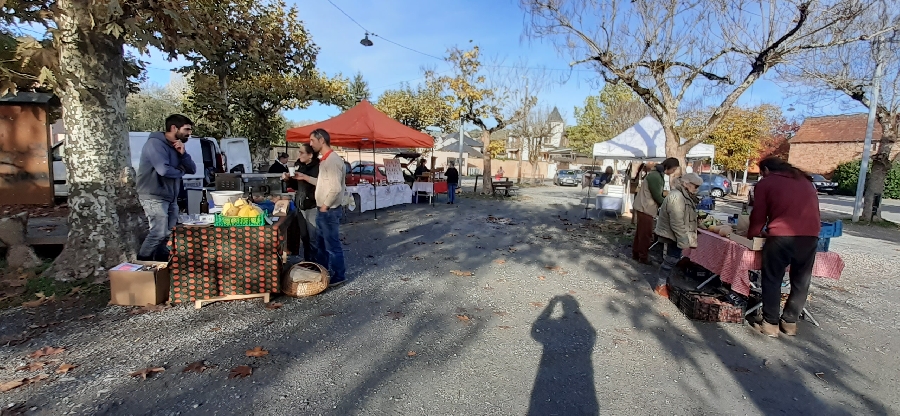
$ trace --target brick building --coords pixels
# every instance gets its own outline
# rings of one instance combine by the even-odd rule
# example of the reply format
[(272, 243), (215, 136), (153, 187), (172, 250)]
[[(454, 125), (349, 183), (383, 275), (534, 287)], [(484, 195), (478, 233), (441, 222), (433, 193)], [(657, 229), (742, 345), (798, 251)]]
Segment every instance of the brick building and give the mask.
[[(805, 119), (797, 133), (789, 141), (790, 147), (789, 162), (804, 171), (830, 176), (838, 165), (845, 162), (861, 159), (867, 123), (868, 114), (852, 114), (832, 116), (812, 117)], [(873, 133), (872, 150), (873, 155), (878, 149), (878, 143), (881, 137), (881, 128), (877, 121)], [(900, 150), (900, 146), (895, 146), (892, 150), (892, 156), (896, 156)]]

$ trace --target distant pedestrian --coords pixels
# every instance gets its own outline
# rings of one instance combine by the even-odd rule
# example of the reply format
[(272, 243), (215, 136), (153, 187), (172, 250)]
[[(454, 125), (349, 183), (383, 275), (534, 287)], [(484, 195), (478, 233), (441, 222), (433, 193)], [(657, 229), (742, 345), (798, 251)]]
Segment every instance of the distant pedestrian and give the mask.
[(289, 169), (287, 165), (289, 158), (288, 153), (280, 153), (277, 160), (268, 168), (268, 173), (288, 173)]
[(307, 176), (302, 176), (297, 179), (305, 180), (316, 185), (315, 196), (318, 211), (316, 221), (318, 235), (316, 249), (319, 264), (327, 268), (331, 278), (329, 287), (344, 284), (346, 280), (346, 269), (344, 255), (339, 233), (339, 226), (342, 214), (341, 204), (345, 189), (345, 167), (343, 159), (334, 153), (330, 145), (330, 135), (324, 129), (316, 129), (311, 133), (310, 144), (314, 151), (320, 153), (319, 175), (318, 179), (312, 179)]
[(451, 161), (448, 168), (445, 173), (446, 180), (448, 188), (448, 204), (454, 204), (456, 191), (459, 183), (459, 173), (455, 167), (455, 163)]
[(151, 133), (141, 152), (136, 181), (138, 196), (149, 223), (149, 232), (138, 253), (137, 259), (145, 261), (156, 260), (166, 260), (169, 255), (165, 244), (177, 222), (178, 212), (177, 199), (182, 187), (183, 175), (196, 173), (196, 166), (191, 157), (185, 150), (184, 142), (187, 142), (192, 132), (192, 121), (181, 114), (173, 114), (165, 119), (165, 132), (157, 132)]
[(499, 181), (500, 180), (504, 177), (505, 173), (502, 166), (497, 170), (495, 179)]

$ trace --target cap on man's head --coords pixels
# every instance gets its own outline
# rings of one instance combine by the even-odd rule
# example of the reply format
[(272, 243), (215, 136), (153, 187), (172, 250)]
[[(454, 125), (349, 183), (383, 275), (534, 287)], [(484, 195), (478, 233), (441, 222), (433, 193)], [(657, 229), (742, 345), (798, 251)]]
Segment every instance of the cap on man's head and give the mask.
[(691, 183), (697, 186), (699, 186), (703, 184), (703, 180), (700, 176), (695, 173), (688, 173), (686, 174), (681, 176), (680, 179), (682, 183)]

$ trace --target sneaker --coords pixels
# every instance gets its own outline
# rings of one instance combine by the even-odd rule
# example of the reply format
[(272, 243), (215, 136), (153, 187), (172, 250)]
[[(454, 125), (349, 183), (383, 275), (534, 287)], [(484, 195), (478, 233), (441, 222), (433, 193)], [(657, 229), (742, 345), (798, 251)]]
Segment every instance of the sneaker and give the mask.
[(797, 323), (787, 323), (782, 319), (779, 326), (781, 331), (785, 334), (789, 336), (795, 336), (797, 333)]
[(668, 285), (660, 285), (654, 289), (654, 292), (658, 295), (662, 297), (667, 299), (669, 298)]
[(342, 279), (344, 280), (335, 281), (331, 281), (328, 286), (330, 288), (339, 286), (345, 283), (346, 283), (346, 279)]
[(447, 202), (447, 204), (452, 204), (452, 202)]
[(772, 338), (777, 338), (779, 331), (779, 326), (775, 324), (771, 324), (765, 321), (760, 322), (751, 324), (754, 329), (762, 334)]

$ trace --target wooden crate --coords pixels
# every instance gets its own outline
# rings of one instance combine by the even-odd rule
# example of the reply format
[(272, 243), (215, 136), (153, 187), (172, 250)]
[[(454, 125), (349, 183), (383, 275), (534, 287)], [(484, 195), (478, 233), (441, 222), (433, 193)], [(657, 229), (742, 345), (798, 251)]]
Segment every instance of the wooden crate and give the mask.
[(719, 322), (742, 323), (743, 319), (743, 309), (730, 303), (719, 300), (716, 297), (701, 293), (693, 292), (674, 286), (670, 286), (669, 294), (669, 298), (685, 315), (691, 319), (709, 322)]

